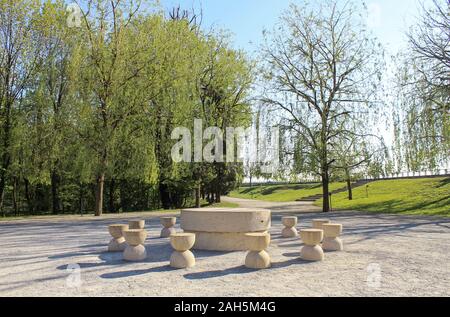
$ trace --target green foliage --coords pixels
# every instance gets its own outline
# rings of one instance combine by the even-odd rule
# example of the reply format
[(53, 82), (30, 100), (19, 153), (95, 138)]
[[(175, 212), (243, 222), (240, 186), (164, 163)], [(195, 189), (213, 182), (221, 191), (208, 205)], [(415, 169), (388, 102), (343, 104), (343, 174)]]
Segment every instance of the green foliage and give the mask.
[[(23, 49), (18, 52), (17, 69), (23, 70), (24, 74), (11, 74), (22, 80), (23, 88), (7, 105), (0, 97), (2, 113), (0, 135), (2, 140), (0, 150), (2, 165), (0, 198), (4, 198), (3, 213), (45, 213), (50, 209), (54, 213), (93, 210), (100, 216), (104, 204), (109, 212), (192, 206), (194, 199), (193, 191), (201, 186), (203, 197), (212, 193), (215, 199), (232, 188), (243, 177), (241, 164), (210, 163), (198, 164), (174, 163), (171, 159), (171, 149), (175, 141), (170, 138), (174, 127), (182, 126), (193, 129), (194, 118), (204, 119), (204, 126), (247, 126), (251, 120), (248, 98), (252, 79), (252, 65), (242, 52), (231, 49), (229, 38), (218, 32), (205, 35), (190, 17), (166, 17), (161, 9), (151, 1), (145, 1), (140, 8), (137, 3), (124, 1), (119, 2), (91, 1), (83, 9), (80, 27), (67, 27), (66, 1), (34, 0), (8, 1), (0, 0), (0, 28), (8, 30), (9, 17), (24, 23), (16, 25), (11, 35), (22, 44)], [(0, 82), (0, 96), (11, 94), (11, 88)], [(2, 73), (5, 65), (1, 64)]]
[[(367, 199), (365, 186), (358, 187), (353, 190), (353, 201), (348, 200), (346, 191), (332, 196), (332, 203), (333, 209), (342, 209), (386, 213), (421, 215), (435, 215), (450, 216), (450, 178), (424, 178), (422, 179), (386, 180), (372, 182), (368, 184), (368, 197)], [(320, 200), (315, 204), (320, 205)]]

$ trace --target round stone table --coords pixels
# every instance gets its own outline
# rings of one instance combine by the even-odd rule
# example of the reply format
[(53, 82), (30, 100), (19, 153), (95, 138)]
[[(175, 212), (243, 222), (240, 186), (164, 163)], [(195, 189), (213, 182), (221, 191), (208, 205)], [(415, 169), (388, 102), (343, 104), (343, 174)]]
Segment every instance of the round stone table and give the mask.
[(180, 225), (184, 232), (191, 233), (195, 233), (196, 237), (193, 249), (201, 250), (220, 251), (248, 251), (245, 234), (259, 232), (265, 233), (270, 228), (271, 222), (271, 214), (270, 210), (257, 208), (200, 208), (198, 209), (182, 209), (180, 219)]

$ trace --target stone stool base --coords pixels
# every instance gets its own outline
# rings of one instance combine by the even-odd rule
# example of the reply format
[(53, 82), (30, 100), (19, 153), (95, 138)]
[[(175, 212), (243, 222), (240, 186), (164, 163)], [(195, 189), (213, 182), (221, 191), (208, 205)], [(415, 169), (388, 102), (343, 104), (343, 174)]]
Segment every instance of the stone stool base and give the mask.
[(120, 252), (124, 251), (127, 246), (127, 244), (124, 237), (121, 237), (117, 239), (113, 238), (109, 243), (108, 248), (108, 252)]
[(195, 258), (192, 252), (188, 250), (183, 252), (175, 251), (173, 252), (170, 258), (170, 265), (171, 267), (180, 269), (185, 268), (193, 267), (195, 264)]
[(298, 236), (298, 232), (296, 228), (294, 227), (290, 228), (283, 228), (282, 233), (282, 237), (287, 238), (296, 237)]
[(313, 246), (304, 245), (300, 253), (300, 258), (307, 261), (322, 261), (324, 258), (324, 254), (323, 250), (319, 245)]
[(171, 227), (169, 228), (163, 228), (161, 231), (160, 236), (161, 238), (165, 238), (170, 237), (171, 234), (175, 234), (176, 232), (175, 228)]
[(128, 245), (125, 249), (123, 255), (124, 260), (129, 261), (133, 261), (133, 262), (137, 261), (141, 261), (146, 259), (147, 255), (145, 247), (142, 245), (132, 246)]
[(268, 268), (271, 266), (271, 262), (269, 254), (264, 250), (262, 251), (249, 251), (247, 254), (245, 261), (245, 265), (247, 268), (256, 269), (263, 269)]
[(338, 237), (333, 238), (327, 237), (326, 236), (323, 240), (322, 245), (323, 250), (330, 251), (343, 251), (343, 244), (342, 240)]

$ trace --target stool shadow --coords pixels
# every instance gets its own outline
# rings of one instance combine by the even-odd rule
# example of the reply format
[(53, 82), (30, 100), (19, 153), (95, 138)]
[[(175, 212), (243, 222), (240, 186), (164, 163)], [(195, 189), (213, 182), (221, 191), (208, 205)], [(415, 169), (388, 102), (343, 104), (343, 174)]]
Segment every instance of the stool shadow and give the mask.
[(139, 270), (121, 271), (119, 272), (105, 273), (99, 276), (102, 278), (109, 279), (111, 279), (124, 278), (129, 277), (147, 274), (151, 273), (166, 272), (177, 270), (178, 269), (173, 268), (168, 265), (163, 265), (165, 266), (156, 267), (148, 269)]
[(299, 248), (305, 245), (302, 243), (296, 243), (280, 244), (279, 242), (278, 247), (285, 248), (285, 247), (288, 248), (292, 248), (296, 247)]
[(194, 280), (199, 279), (205, 279), (218, 277), (222, 277), (227, 275), (238, 274), (247, 274), (252, 272), (259, 271), (258, 270), (246, 268), (243, 264), (240, 266), (234, 267), (222, 270), (209, 271), (201, 272), (189, 273), (184, 275), (185, 278)]
[[(77, 263), (82, 269), (87, 268), (97, 268), (105, 266), (122, 266), (134, 264), (136, 262), (130, 262), (123, 260), (122, 252), (108, 252), (105, 251), (101, 252), (82, 252), (68, 253), (50, 257), (54, 259), (61, 258), (74, 257), (78, 256), (97, 255), (101, 262), (81, 262), (75, 261), (70, 263), (71, 264)], [(170, 245), (170, 243), (162, 243), (160, 244), (152, 245), (150, 244), (146, 246), (148, 256), (145, 260), (137, 263), (149, 263), (168, 262), (173, 251), (174, 251)], [(197, 259), (219, 256), (229, 253), (227, 252), (206, 251), (194, 250), (192, 251)], [(57, 267), (60, 270), (66, 270), (69, 263), (68, 263)]]
[(284, 253), (282, 255), (285, 257), (295, 257), (299, 258), (300, 254), (300, 251), (296, 252), (292, 252)]
[(296, 258), (292, 259), (282, 262), (272, 262), (271, 268), (261, 270), (248, 268), (243, 265), (222, 270), (220, 270), (201, 272), (190, 273), (183, 275), (187, 279), (192, 279), (192, 280), (213, 278), (222, 277), (229, 275), (238, 274), (247, 274), (256, 272), (260, 272), (269, 271), (272, 269), (278, 269), (287, 267), (292, 265), (305, 264), (310, 263), (300, 259), (297, 254)]

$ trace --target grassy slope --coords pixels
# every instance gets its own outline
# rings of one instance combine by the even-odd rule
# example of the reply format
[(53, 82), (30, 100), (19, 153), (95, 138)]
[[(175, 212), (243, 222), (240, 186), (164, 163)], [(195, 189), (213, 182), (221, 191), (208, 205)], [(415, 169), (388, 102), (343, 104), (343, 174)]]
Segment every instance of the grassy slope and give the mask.
[[(369, 183), (369, 196), (367, 199), (365, 186), (353, 189), (353, 200), (349, 202), (346, 192), (337, 194), (332, 197), (332, 205), (333, 209), (347, 209), (385, 213), (389, 213), (419, 215), (439, 215), (450, 216), (450, 178), (426, 178), (422, 179), (411, 179), (380, 181)], [(314, 204), (320, 206), (322, 203), (321, 199)]]
[[(277, 202), (286, 202), (322, 193), (322, 188), (320, 184), (298, 184), (294, 185), (274, 185), (264, 186), (242, 187), (233, 191), (228, 195), (231, 197), (249, 199), (254, 199)], [(345, 187), (345, 183), (332, 183), (329, 190), (333, 190)]]

